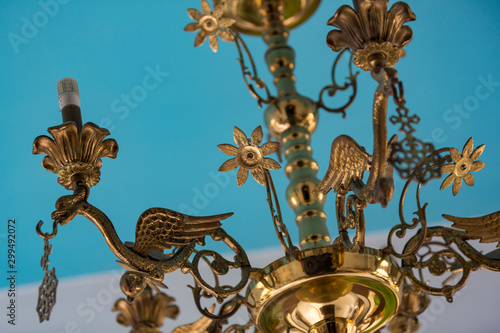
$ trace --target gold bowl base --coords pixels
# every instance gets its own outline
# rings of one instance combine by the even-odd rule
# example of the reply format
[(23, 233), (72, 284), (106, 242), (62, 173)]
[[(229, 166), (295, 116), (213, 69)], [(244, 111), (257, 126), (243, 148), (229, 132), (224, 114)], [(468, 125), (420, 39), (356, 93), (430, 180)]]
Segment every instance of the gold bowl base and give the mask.
[[(262, 2), (262, 0), (214, 0), (214, 7), (223, 1), (225, 4), (225, 16), (235, 19), (236, 23), (232, 27), (240, 32), (253, 35), (261, 35), (266, 28), (259, 13)], [(289, 30), (305, 22), (316, 10), (321, 0), (280, 0), (284, 8), (284, 24)]]
[(247, 290), (247, 307), (258, 329), (263, 333), (272, 332), (345, 333), (372, 332), (382, 327), (397, 311), (400, 301), (400, 285), (403, 277), (399, 268), (394, 260), (377, 250), (366, 248), (363, 254), (345, 252), (343, 247), (335, 245), (304, 250), (297, 259), (287, 263), (285, 258), (279, 259), (262, 270), (258, 279), (252, 281)]

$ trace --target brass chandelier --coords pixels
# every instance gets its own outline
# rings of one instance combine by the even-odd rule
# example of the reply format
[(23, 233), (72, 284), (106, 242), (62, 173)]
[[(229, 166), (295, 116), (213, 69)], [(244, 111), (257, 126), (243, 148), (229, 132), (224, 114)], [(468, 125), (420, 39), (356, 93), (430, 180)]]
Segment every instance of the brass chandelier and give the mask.
[[(137, 222), (135, 243), (122, 242), (108, 216), (88, 201), (91, 187), (98, 184), (103, 157), (116, 158), (118, 150), (117, 141), (106, 138), (110, 132), (91, 123), (82, 124), (76, 80), (67, 78), (57, 82), (63, 124), (47, 129), (51, 136), (38, 136), (33, 145), (33, 154), (46, 154), (41, 165), (58, 176), (58, 183), (74, 193), (57, 199), (51, 232), (42, 231), (43, 221), (38, 223), (36, 231), (44, 240), (44, 253), (41, 264), (45, 274), (40, 288), (37, 310), (41, 322), (48, 320), (55, 301), (57, 282), (54, 268), (49, 270), (50, 240), (78, 214), (94, 223), (125, 271), (119, 284), (126, 298), (115, 303), (119, 323), (133, 327), (131, 332), (159, 332), (164, 317), (174, 317), (179, 311), (162, 291), (165, 274), (178, 270), (193, 277), (196, 283), (192, 289), (196, 306), (203, 316), (196, 322), (176, 328), (173, 332), (243, 332), (254, 328), (259, 332), (344, 332), (375, 332), (385, 327), (391, 332), (418, 332), (418, 317), (429, 304), (429, 295), (443, 296), (450, 302), (457, 291), (464, 287), (471, 272), (481, 269), (500, 271), (500, 252), (494, 251), (484, 254), (473, 247), (471, 241), (500, 242), (500, 212), (476, 218), (465, 218), (443, 215), (453, 225), (428, 228), (425, 203), (420, 200), (421, 186), (445, 174), (440, 190), (450, 187), (455, 196), (463, 184), (474, 185), (474, 173), (486, 166), (478, 159), (484, 151), (484, 145), (475, 146), (471, 137), (460, 151), (455, 148), (438, 148), (418, 138), (417, 128), (420, 118), (407, 106), (402, 82), (395, 67), (412, 37), (412, 30), (406, 24), (417, 18), (407, 4), (398, 2), (388, 9), (388, 0), (353, 0), (353, 6), (342, 5), (328, 22), (334, 29), (327, 35), (327, 45), (338, 54), (332, 70), (333, 82), (322, 89), (317, 102), (298, 93), (295, 86), (295, 52), (287, 43), (291, 29), (306, 21), (317, 10), (320, 0), (214, 0), (213, 6), (202, 0), (201, 10), (187, 9), (192, 22), (185, 26), (186, 32), (196, 32), (195, 47), (207, 41), (211, 49), (217, 52), (219, 40), (235, 43), (245, 84), (260, 106), (265, 106), (264, 118), (271, 137), (266, 143), (260, 125), (249, 136), (237, 127), (233, 129), (234, 144), (221, 144), (217, 147), (230, 158), (220, 166), (220, 173), (238, 169), (236, 179), (238, 186), (244, 185), (249, 176), (265, 187), (273, 224), (285, 255), (263, 268), (252, 267), (244, 249), (221, 226), (233, 213), (199, 217), (187, 215), (163, 208), (151, 208), (142, 213)], [(311, 138), (318, 124), (318, 110), (345, 115), (357, 95), (357, 74), (351, 64), (370, 74), (377, 83), (372, 109), (373, 145), (370, 154), (351, 137), (343, 134), (334, 138), (328, 168), (322, 180), (317, 178), (318, 165), (312, 156)], [(399, 223), (389, 231), (386, 246), (376, 250), (365, 245), (365, 209), (370, 205), (387, 206), (395, 194), (394, 169), (405, 182), (399, 200)], [(283, 220), (271, 172), (282, 167), (271, 155), (275, 153), (285, 162), (284, 171), (290, 182), (285, 195), (295, 214), (299, 233), (298, 247), (292, 241)], [(260, 35), (267, 45), (265, 60), (274, 79), (275, 94), (257, 74), (256, 66), (241, 34)], [(337, 232), (328, 231), (324, 209), (328, 193), (335, 198)], [(350, 55), (349, 75), (343, 84), (336, 83), (335, 73), (341, 57)], [(205, 246), (207, 237), (224, 244), (234, 253), (231, 260)], [(415, 191), (417, 209), (409, 222), (404, 209), (406, 194)], [(246, 324), (228, 324), (228, 320), (242, 307), (247, 307), (251, 320)], [(326, 98), (349, 92), (348, 101), (341, 107), (328, 107)], [(220, 280), (236, 270), (240, 281), (228, 286)], [(397, 127), (400, 133), (388, 138), (387, 120)], [(217, 301), (221, 306), (205, 308), (206, 299)], [(204, 277), (203, 264), (211, 268), (213, 275)], [(405, 244), (398, 250), (397, 242)]]

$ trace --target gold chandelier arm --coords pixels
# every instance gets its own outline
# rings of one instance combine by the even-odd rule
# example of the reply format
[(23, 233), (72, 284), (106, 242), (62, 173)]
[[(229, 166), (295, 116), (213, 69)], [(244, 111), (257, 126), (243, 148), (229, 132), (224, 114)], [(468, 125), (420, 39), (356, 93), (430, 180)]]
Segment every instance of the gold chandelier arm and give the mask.
[[(421, 248), (427, 248), (427, 252), (417, 254), (417, 259), (413, 258), (403, 260), (403, 270), (412, 283), (421, 290), (426, 293), (433, 295), (445, 296), (450, 303), (454, 294), (465, 285), (470, 274), (470, 272), (482, 268), (488, 269), (494, 271), (500, 271), (500, 261), (498, 260), (489, 258), (478, 251), (466, 241), (471, 239), (465, 232), (445, 227), (430, 227), (426, 232), (425, 242)], [(428, 270), (431, 275), (440, 276), (447, 272), (462, 274), (460, 280), (453, 285), (449, 285), (450, 278), (444, 280), (444, 286), (440, 287), (430, 286), (422, 274), (423, 270)], [(420, 242), (417, 234), (406, 245), (406, 247), (414, 247), (416, 242)], [(439, 242), (432, 239), (436, 237), (442, 239)], [(417, 277), (415, 274), (415, 269), (420, 273)], [(453, 244), (457, 247), (459, 251), (453, 249)], [(445, 248), (437, 251), (436, 247)]]
[(368, 200), (369, 203), (375, 203), (373, 196), (376, 181), (384, 177), (388, 158), (387, 141), (387, 114), (388, 102), (391, 92), (388, 88), (392, 78), (391, 73), (396, 70), (387, 68), (383, 68), (378, 73), (372, 72), (372, 75), (379, 84), (375, 92), (373, 104), (373, 112), (372, 116), (374, 137), (372, 162), (370, 168), (369, 178), (364, 186), (359, 186), (355, 181), (351, 186), (352, 190), (360, 200)]

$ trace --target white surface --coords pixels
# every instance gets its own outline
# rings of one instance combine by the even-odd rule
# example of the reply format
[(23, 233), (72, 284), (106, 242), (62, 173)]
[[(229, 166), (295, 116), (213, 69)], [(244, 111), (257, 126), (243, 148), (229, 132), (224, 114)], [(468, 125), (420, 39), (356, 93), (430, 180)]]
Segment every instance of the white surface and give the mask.
[[(0, 332), (9, 332), (36, 333), (40, 332), (61, 333), (114, 332), (127, 332), (131, 330), (115, 323), (116, 313), (110, 312), (115, 300), (122, 297), (118, 284), (122, 271), (115, 270), (105, 274), (84, 276), (60, 281), (57, 296), (57, 302), (53, 310), (50, 321), (39, 324), (36, 309), (38, 285), (29, 285), (21, 286), (18, 293), (16, 326), (8, 325), (6, 315), (1, 315)], [(428, 309), (420, 318), (422, 326), (420, 332), (460, 332), (489, 333), (500, 332), (500, 317), (498, 313), (500, 302), (500, 291), (498, 287), (499, 275), (486, 271), (479, 271), (472, 274), (467, 286), (457, 294), (452, 304), (446, 302), (444, 298), (434, 298)], [(164, 283), (170, 288), (165, 292), (175, 298), (181, 312), (176, 321), (166, 319), (162, 332), (169, 332), (176, 326), (192, 322), (198, 319), (200, 315), (195, 308), (190, 290), (185, 286), (192, 283), (192, 277), (176, 272), (166, 276)], [(275, 248), (249, 253), (253, 267), (263, 267), (283, 255), (281, 248)], [(382, 244), (386, 236), (380, 235), (368, 235), (368, 245)], [(237, 313), (235, 317), (238, 322), (243, 323), (249, 319), (244, 309)], [(4, 310), (7, 303), (7, 290), (0, 290), (0, 303)]]

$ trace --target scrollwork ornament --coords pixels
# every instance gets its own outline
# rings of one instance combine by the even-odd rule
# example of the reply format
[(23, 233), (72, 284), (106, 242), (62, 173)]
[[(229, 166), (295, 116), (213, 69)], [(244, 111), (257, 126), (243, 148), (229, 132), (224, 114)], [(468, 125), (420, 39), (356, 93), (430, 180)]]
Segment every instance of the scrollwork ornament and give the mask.
[(231, 325), (223, 330), (223, 326), (228, 323), (228, 319), (236, 313), (245, 302), (244, 297), (238, 294), (223, 304), (217, 312), (215, 309), (215, 303), (209, 309), (201, 307), (201, 299), (205, 298), (209, 299), (214, 297), (205, 291), (195, 283), (195, 287), (189, 286), (192, 289), (197, 308), (204, 315), (198, 320), (190, 324), (180, 326), (174, 329), (171, 333), (243, 333), (254, 325), (251, 320), (244, 325), (236, 324)]
[[(222, 241), (231, 248), (235, 254), (234, 261), (228, 260), (216, 252), (211, 250), (201, 250), (195, 255), (192, 261), (186, 260), (181, 269), (184, 274), (190, 273), (201, 288), (216, 298), (217, 302), (222, 303), (225, 298), (235, 295), (244, 288), (250, 276), (250, 273), (255, 270), (251, 266), (245, 252), (241, 246), (220, 227), (212, 235), (213, 241)], [(204, 279), (200, 272), (199, 268), (201, 261), (206, 261), (210, 256), (213, 260), (210, 264), (211, 271), (217, 275), (226, 275), (230, 269), (239, 269), (241, 272), (241, 279), (234, 287), (220, 286), (217, 279), (216, 284), (212, 285)]]
[[(322, 108), (329, 112), (334, 113), (341, 113), (345, 119), (346, 115), (346, 110), (351, 106), (354, 101), (357, 94), (357, 76), (360, 72), (353, 73), (352, 66), (352, 61), (353, 55), (351, 54), (349, 61), (349, 76), (346, 77), (346, 81), (343, 85), (337, 84), (335, 75), (339, 61), (342, 57), (347, 51), (347, 48), (339, 53), (334, 62), (331, 73), (332, 83), (322, 88), (319, 94), (319, 98), (316, 104), (318, 109)], [(348, 87), (352, 87), (352, 93), (349, 98), (347, 102), (343, 105), (339, 107), (335, 108), (328, 107), (325, 103), (323, 98), (326, 93), (329, 97), (333, 97), (340, 91), (345, 91), (350, 88)]]
[[(500, 271), (500, 261), (490, 258), (478, 251), (466, 241), (476, 238), (473, 236), (469, 236), (466, 232), (444, 227), (432, 227), (427, 230), (424, 244), (420, 248), (428, 250), (422, 251), (412, 259), (407, 259), (403, 260), (403, 270), (412, 283), (414, 285), (422, 291), (428, 294), (440, 296), (445, 296), (448, 301), (451, 302), (454, 294), (465, 285), (471, 272), (475, 271), (480, 268), (484, 268), (494, 271)], [(443, 285), (439, 287), (430, 285), (423, 275), (423, 271), (428, 271), (431, 275), (444, 278)], [(452, 279), (442, 276), (447, 272), (460, 277), (455, 284), (448, 284)], [(406, 245), (406, 247), (414, 247), (416, 243), (421, 242), (416, 235)]]
[[(410, 258), (414, 258), (424, 242), (426, 236), (427, 224), (426, 211), (427, 203), (421, 205), (420, 196), (421, 183), (418, 183), (416, 191), (416, 197), (417, 209), (413, 214), (417, 216), (412, 218), (412, 222), (408, 223), (405, 219), (404, 214), (404, 203), (407, 192), (413, 180), (409, 179), (405, 184), (400, 197), (399, 206), (399, 213), (400, 223), (390, 229), (387, 240), (388, 245), (383, 251), (396, 257), (401, 259)], [(400, 239), (405, 238), (407, 230), (415, 230), (420, 224), (421, 228), (418, 233), (413, 237), (419, 241), (414, 241), (412, 246), (407, 246), (402, 253), (398, 253), (395, 249), (393, 243), (393, 236), (395, 235)]]
[[(338, 241), (350, 252), (357, 252), (361, 253), (363, 251), (365, 244), (365, 227), (364, 208), (366, 208), (367, 204), (366, 200), (361, 200), (354, 195), (349, 195), (346, 200), (345, 192), (341, 192), (337, 193), (336, 202), (336, 210), (339, 235)], [(356, 234), (351, 242), (348, 233), (349, 229), (356, 229)]]

